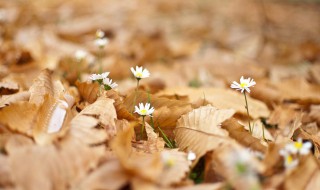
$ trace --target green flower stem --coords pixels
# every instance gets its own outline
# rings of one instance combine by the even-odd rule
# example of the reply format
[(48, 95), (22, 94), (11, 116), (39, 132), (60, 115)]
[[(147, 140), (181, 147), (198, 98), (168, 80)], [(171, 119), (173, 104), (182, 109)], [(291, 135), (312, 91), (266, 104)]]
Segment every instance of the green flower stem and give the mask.
[(141, 141), (143, 137), (143, 133), (145, 125), (145, 118), (144, 120), (145, 116), (142, 116), (142, 122), (141, 135)]
[(132, 114), (134, 111), (134, 109), (136, 102), (137, 95), (139, 87), (139, 83), (140, 79), (137, 78), (137, 86), (135, 91), (134, 102), (133, 100), (133, 105)]
[(247, 114), (249, 118), (248, 124), (249, 122), (249, 131), (252, 135), (252, 129), (250, 119), (251, 121), (250, 117), (251, 119), (249, 112), (248, 104), (246, 95), (246, 91), (244, 91), (244, 93), (242, 94), (244, 94), (246, 106), (245, 107), (247, 111)]
[(158, 125), (158, 128), (164, 139), (166, 143), (169, 148), (174, 148), (174, 147), (169, 139), (168, 139), (166, 135)]

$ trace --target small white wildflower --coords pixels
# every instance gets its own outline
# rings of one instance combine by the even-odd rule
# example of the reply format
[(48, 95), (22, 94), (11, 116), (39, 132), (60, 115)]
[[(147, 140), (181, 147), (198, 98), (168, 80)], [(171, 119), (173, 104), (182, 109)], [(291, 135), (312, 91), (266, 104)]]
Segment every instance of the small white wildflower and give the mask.
[(135, 106), (135, 111), (133, 112), (137, 113), (142, 116), (153, 116), (151, 115), (154, 111), (154, 108), (152, 108), (154, 107), (150, 108), (150, 103), (146, 103), (144, 107), (143, 103), (139, 103), (139, 107), (137, 106)]
[(81, 50), (77, 50), (75, 53), (75, 57), (78, 62), (80, 62), (85, 59), (88, 54), (86, 51)]
[(169, 152), (165, 151), (161, 152), (162, 163), (163, 162), (165, 166), (165, 167), (169, 168), (175, 165), (176, 164), (176, 160), (175, 159)]
[(299, 160), (298, 159), (294, 159), (292, 155), (285, 149), (282, 149), (282, 151), (281, 149), (279, 153), (282, 157), (283, 155), (284, 160), (284, 164), (285, 168), (290, 170), (291, 169), (295, 168), (299, 163)]
[(109, 42), (110, 41), (106, 38), (99, 38), (94, 41), (95, 45), (101, 49), (105, 47)]
[(310, 150), (312, 146), (311, 142), (308, 141), (303, 143), (301, 138), (299, 138), (298, 141), (291, 143), (285, 146), (285, 149), (289, 152), (293, 154), (297, 154), (297, 153), (301, 155), (305, 155), (309, 154)]
[(242, 150), (235, 150), (230, 153), (228, 157), (228, 163), (231, 169), (237, 173), (239, 175), (250, 175), (255, 173), (253, 168), (251, 167), (251, 163), (253, 160), (253, 158), (251, 154), (248, 149), (244, 149)]
[(187, 155), (187, 160), (192, 161), (196, 159), (196, 155), (193, 151), (189, 151)]
[(99, 28), (96, 32), (96, 38), (101, 38), (105, 37), (105, 33), (100, 29)]
[(89, 76), (89, 79), (93, 81), (95, 81), (102, 82), (103, 80), (103, 79), (107, 78), (110, 72), (105, 72), (101, 74), (93, 74)]
[(136, 66), (136, 69), (135, 69), (132, 67), (131, 66), (131, 70), (136, 79), (140, 80), (141, 79), (149, 77), (150, 75), (149, 71), (147, 69), (143, 69), (143, 67)]
[(114, 83), (116, 82), (112, 83), (112, 79), (106, 78), (104, 78), (103, 81), (103, 83), (105, 90), (108, 90), (116, 88), (118, 85), (119, 84)]
[(243, 76), (240, 79), (240, 84), (235, 81), (231, 84), (231, 88), (238, 90), (242, 90), (241, 91), (242, 94), (244, 91), (248, 91), (246, 92), (250, 93), (250, 87), (252, 87), (257, 83), (252, 79), (250, 78), (244, 79)]

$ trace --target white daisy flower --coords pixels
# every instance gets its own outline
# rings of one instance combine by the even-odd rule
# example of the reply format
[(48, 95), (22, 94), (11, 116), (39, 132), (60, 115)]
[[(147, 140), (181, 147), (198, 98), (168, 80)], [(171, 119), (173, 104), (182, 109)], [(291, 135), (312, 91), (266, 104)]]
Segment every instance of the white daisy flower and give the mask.
[(116, 88), (118, 85), (119, 84), (114, 83), (116, 82), (112, 83), (112, 79), (106, 78), (104, 78), (103, 81), (103, 83), (105, 90), (108, 90)]
[(196, 155), (193, 151), (189, 151), (187, 155), (187, 160), (192, 161), (196, 159)]
[(147, 69), (143, 69), (143, 67), (136, 66), (136, 68), (135, 70), (132, 66), (131, 69), (131, 70), (133, 74), (135, 77), (136, 78), (139, 80), (143, 78), (146, 78), (150, 76), (150, 74), (148, 70)]
[(175, 165), (176, 163), (176, 159), (167, 151), (162, 151), (161, 154), (162, 162), (164, 163), (165, 167), (169, 168)]
[(96, 37), (99, 38), (103, 38), (105, 35), (105, 33), (100, 29), (99, 28), (96, 32)]
[(94, 41), (95, 45), (101, 49), (105, 47), (109, 42), (109, 40), (108, 39), (104, 37), (105, 38), (98, 38)]
[(85, 59), (88, 54), (86, 51), (81, 50), (77, 50), (75, 53), (75, 55), (74, 55), (77, 61), (80, 62)]
[(293, 154), (297, 154), (297, 153), (301, 155), (305, 155), (309, 154), (310, 150), (312, 146), (311, 142), (308, 141), (303, 143), (301, 138), (299, 138), (298, 141), (291, 143), (285, 146), (285, 149), (289, 152)]
[(153, 106), (151, 109), (150, 107), (150, 103), (146, 103), (144, 107), (143, 103), (139, 103), (139, 107), (137, 106), (135, 106), (135, 109), (134, 113), (137, 113), (142, 116), (151, 116), (151, 115), (154, 111), (154, 110)]
[(299, 163), (299, 160), (298, 159), (294, 159), (292, 155), (285, 149), (282, 149), (282, 151), (281, 149), (279, 153), (282, 157), (283, 155), (284, 161), (284, 165), (286, 169), (292, 169), (296, 167)]
[(250, 78), (244, 79), (243, 76), (240, 79), (240, 84), (235, 81), (231, 84), (231, 88), (238, 90), (242, 90), (241, 91), (242, 94), (244, 91), (248, 91), (246, 92), (250, 93), (250, 87), (252, 87), (257, 83), (252, 79)]
[(103, 80), (103, 79), (107, 78), (110, 72), (105, 72), (101, 74), (93, 74), (89, 76), (89, 79), (93, 81), (95, 81), (102, 82)]

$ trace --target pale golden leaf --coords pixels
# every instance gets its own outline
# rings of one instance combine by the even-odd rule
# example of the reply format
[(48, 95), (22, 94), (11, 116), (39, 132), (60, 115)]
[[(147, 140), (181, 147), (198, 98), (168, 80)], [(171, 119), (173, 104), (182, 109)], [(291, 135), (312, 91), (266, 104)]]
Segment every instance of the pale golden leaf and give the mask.
[(76, 81), (76, 85), (78, 89), (80, 96), (86, 101), (90, 103), (96, 102), (94, 101), (98, 98), (99, 90), (99, 85), (98, 83), (80, 82)]
[(0, 187), (4, 187), (13, 185), (13, 180), (11, 174), (10, 168), (9, 165), (9, 161), (8, 157), (3, 155), (4, 154), (0, 154)]
[[(233, 108), (236, 112), (246, 116), (247, 115), (245, 107), (245, 102), (244, 97), (241, 93), (234, 91), (230, 89), (214, 88), (193, 88), (181, 87), (179, 88), (175, 88), (167, 89), (158, 93), (158, 96), (167, 95), (173, 95), (175, 94), (179, 96), (188, 96), (191, 103), (195, 103), (201, 99), (207, 101), (211, 104), (219, 109), (228, 109)], [(268, 117), (270, 113), (266, 105), (262, 102), (254, 99), (248, 96), (248, 101), (250, 116), (254, 118), (264, 117)]]
[(22, 92), (17, 93), (10, 95), (5, 95), (1, 96), (0, 101), (0, 108), (2, 108), (11, 104), (14, 103), (21, 101), (28, 101), (30, 97), (30, 92), (24, 91)]
[(7, 125), (11, 130), (20, 132), (29, 136), (32, 136), (32, 131), (34, 126), (36, 122), (36, 116), (38, 112), (38, 108), (35, 104), (27, 102), (17, 102), (19, 103), (14, 103), (0, 110), (0, 122), (3, 124)]
[(45, 68), (40, 74), (34, 81), (33, 85), (31, 86), (29, 90), (30, 94), (30, 98), (29, 102), (34, 103), (38, 105), (40, 105), (43, 103), (45, 95), (54, 96), (54, 88), (53, 83), (51, 77), (52, 73), (53, 72)]
[[(172, 130), (176, 125), (177, 120), (184, 114), (189, 112), (192, 109), (190, 104), (183, 101), (176, 100), (172, 100), (165, 98), (160, 98), (156, 96), (150, 94), (150, 98), (151, 106), (155, 108), (155, 112), (153, 114), (153, 118), (155, 127), (161, 127), (161, 128), (170, 138), (173, 137)], [(132, 111), (134, 107), (135, 92), (133, 92), (127, 96), (124, 101), (124, 105), (128, 108), (127, 109)], [(137, 94), (136, 98), (135, 105), (138, 105), (140, 103), (144, 103), (144, 104), (148, 102), (148, 94), (144, 92), (139, 91)]]
[(205, 106), (196, 109), (184, 115), (179, 119), (177, 123), (177, 127), (183, 127), (201, 131), (217, 135), (223, 136), (227, 136), (227, 132), (223, 129), (221, 129), (221, 123), (233, 116), (235, 112), (233, 109), (223, 109), (219, 110), (216, 108), (212, 106)]
[(261, 140), (254, 137), (250, 134), (250, 132), (245, 129), (237, 120), (232, 118), (227, 120), (222, 124), (222, 128), (227, 130), (229, 132), (229, 136), (234, 139), (238, 142), (243, 145), (251, 148), (254, 150), (260, 151), (261, 152), (265, 152), (267, 148), (267, 146), (263, 144)]

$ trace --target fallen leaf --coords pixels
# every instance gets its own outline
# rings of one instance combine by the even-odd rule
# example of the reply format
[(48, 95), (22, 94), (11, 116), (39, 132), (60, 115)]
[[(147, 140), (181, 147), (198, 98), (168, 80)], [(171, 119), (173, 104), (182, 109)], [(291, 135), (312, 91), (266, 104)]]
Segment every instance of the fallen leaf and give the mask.
[[(229, 109), (231, 108), (236, 110), (236, 112), (246, 116), (247, 114), (245, 107), (245, 103), (244, 98), (242, 94), (238, 92), (224, 89), (216, 88), (171, 88), (172, 89), (167, 89), (158, 93), (157, 96), (168, 95), (173, 95), (175, 94), (181, 96), (188, 96), (191, 103), (197, 102), (199, 99), (203, 99), (207, 101), (211, 104), (219, 109)], [(249, 97), (247, 97), (248, 101), (250, 116), (254, 118), (264, 117), (268, 117), (270, 113), (266, 105), (262, 102)]]
[(11, 104), (14, 103), (21, 101), (28, 101), (30, 97), (30, 92), (24, 91), (22, 92), (20, 92), (15, 94), (9, 95), (5, 95), (1, 96), (0, 101), (0, 108), (2, 108)]
[(98, 97), (99, 89), (99, 85), (100, 84), (96, 83), (80, 82), (76, 81), (76, 85), (81, 96), (84, 100), (90, 103), (93, 103)]

